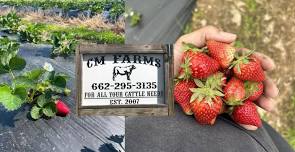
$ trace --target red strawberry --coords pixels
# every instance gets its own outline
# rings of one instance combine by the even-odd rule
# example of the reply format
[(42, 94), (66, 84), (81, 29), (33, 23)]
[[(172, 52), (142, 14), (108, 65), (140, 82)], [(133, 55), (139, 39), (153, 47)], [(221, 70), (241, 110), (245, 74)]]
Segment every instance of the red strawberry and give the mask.
[(190, 60), (191, 66), (190, 64), (190, 68), (192, 72), (192, 77), (197, 79), (201, 79), (206, 78), (212, 74), (218, 71), (219, 67), (219, 66), (218, 62), (211, 58), (207, 55), (204, 53), (196, 53)]
[(189, 64), (190, 66), (190, 60), (186, 60), (192, 57), (196, 52), (202, 52), (202, 50), (197, 48), (197, 47), (192, 44), (188, 43), (184, 43), (183, 41), (182, 48), (182, 49), (184, 52), (182, 56), (181, 61), (182, 64), (180, 65), (181, 67), (179, 70), (179, 74), (178, 79), (183, 80), (187, 80), (191, 78), (191, 70)]
[(209, 40), (208, 42), (207, 40), (207, 46), (209, 51), (209, 55), (218, 62), (221, 66), (221, 67), (225, 69), (229, 67), (234, 58), (234, 53), (235, 55), (236, 49), (234, 47), (227, 43), (219, 42), (213, 40)]
[(245, 81), (246, 80), (260, 82), (265, 80), (265, 75), (260, 62), (255, 56), (254, 56), (250, 54), (254, 52), (249, 51), (247, 55), (239, 57), (237, 57), (237, 60), (233, 62), (233, 68), (235, 76), (240, 79)]
[(56, 103), (57, 115), (65, 117), (65, 116), (69, 114), (70, 110), (68, 106), (61, 100), (57, 100)]
[(198, 123), (203, 124), (208, 124), (213, 125), (215, 122), (215, 120), (218, 115), (221, 111), (223, 103), (223, 102), (219, 96), (215, 96), (217, 97), (211, 100), (212, 101), (207, 101), (206, 98), (200, 101), (196, 99), (191, 104), (192, 110), (194, 113), (195, 118)]
[(184, 43), (183, 41), (182, 45), (182, 49), (184, 52), (181, 59), (182, 63), (184, 63), (186, 58), (188, 57), (192, 57), (195, 53), (200, 52), (204, 52), (204, 50), (197, 48), (198, 47), (194, 45), (189, 43)]
[(226, 104), (231, 105), (240, 105), (244, 99), (245, 97), (245, 90), (243, 81), (240, 80), (234, 77), (232, 78), (231, 78), (224, 88), (224, 92), (225, 96), (224, 96)]
[[(183, 63), (181, 66), (179, 79), (187, 79), (191, 77), (198, 79), (201, 79), (206, 78), (212, 74), (218, 71), (219, 67), (220, 67), (217, 61), (216, 61), (204, 53), (201, 52), (203, 51), (197, 48), (187, 48), (186, 53), (184, 53), (183, 59)], [(183, 44), (186, 45), (188, 44)]]
[(193, 94), (190, 101), (191, 103), (191, 107), (195, 117), (196, 121), (200, 123), (201, 124), (214, 124), (216, 118), (222, 109), (223, 105), (223, 102), (220, 96), (224, 95), (219, 91), (211, 88), (209, 87), (214, 86), (209, 82), (208, 81), (204, 84), (199, 80), (195, 80), (195, 84), (196, 83), (198, 87), (190, 90), (194, 93)]
[[(186, 77), (190, 77), (186, 75), (192, 75), (190, 76), (197, 79), (201, 79), (206, 78), (212, 74), (218, 71), (219, 67), (219, 66), (218, 62), (211, 58), (207, 55), (204, 53), (196, 52), (198, 53), (194, 53), (193, 56), (189, 57), (186, 57), (185, 62), (181, 65), (180, 74), (181, 77), (179, 78)], [(182, 76), (185, 75), (187, 76)]]
[(240, 105), (236, 107), (234, 107), (234, 109), (232, 113), (232, 117), (235, 122), (241, 124), (247, 125), (251, 125), (259, 127), (261, 127), (262, 124), (261, 121), (259, 114), (255, 105), (252, 100), (246, 100), (243, 105)]
[(192, 95), (192, 91), (191, 93), (190, 88), (195, 88), (196, 86), (196, 84), (191, 80), (182, 80), (178, 82), (177, 83), (174, 88), (174, 98), (176, 102), (180, 105), (183, 110), (185, 114), (190, 115), (192, 115), (193, 114), (191, 110), (190, 103), (190, 99)]
[(247, 81), (243, 84), (245, 85), (246, 97), (249, 97), (246, 99), (253, 101), (257, 100), (262, 94), (263, 93), (263, 89), (264, 87), (262, 82), (255, 82), (251, 81)]

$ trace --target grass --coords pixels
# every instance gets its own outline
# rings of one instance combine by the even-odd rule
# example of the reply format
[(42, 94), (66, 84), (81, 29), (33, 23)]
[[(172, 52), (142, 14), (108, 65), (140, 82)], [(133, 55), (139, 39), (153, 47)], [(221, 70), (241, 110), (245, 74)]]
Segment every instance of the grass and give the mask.
[(295, 151), (295, 122), (294, 118), (295, 114), (295, 96), (294, 94), (291, 98), (291, 101), (289, 105), (288, 104), (288, 109), (289, 109), (287, 113), (286, 114), (287, 119), (286, 117), (286, 119), (290, 120), (288, 126), (289, 127), (291, 128), (286, 129), (284, 129), (288, 131), (283, 131), (283, 135), (291, 146), (292, 146)]
[[(106, 44), (123, 44), (125, 40), (124, 36), (120, 34), (116, 34), (116, 33), (110, 30), (103, 30), (99, 31), (91, 29), (85, 27), (81, 27), (73, 26), (74, 27), (63, 26), (52, 24), (39, 23), (39, 30), (44, 31), (49, 34), (51, 33), (60, 32), (75, 35), (75, 38), (79, 40), (85, 40), (97, 43)], [(25, 25), (31, 25), (34, 23), (26, 21), (22, 21), (22, 24)]]
[(294, 150), (295, 150), (295, 128), (291, 128), (293, 129), (289, 129), (287, 132), (283, 133), (284, 136), (290, 145), (291, 145)]
[(124, 42), (124, 37), (121, 35), (117, 34), (110, 30), (106, 30), (98, 31), (90, 29), (83, 27), (64, 27), (51, 24), (43, 24), (46, 25), (42, 28), (46, 29), (47, 32), (52, 33), (57, 32), (61, 32), (65, 33), (74, 34), (77, 39), (87, 40), (90, 41), (98, 43), (115, 44), (113, 43), (119, 44), (123, 44)]
[(259, 44), (258, 40), (262, 40), (263, 35), (262, 34), (262, 30), (260, 25), (262, 24), (262, 17), (259, 15), (256, 14), (261, 14), (261, 10), (258, 5), (256, 1), (257, 0), (246, 0), (245, 2), (246, 6), (245, 13), (242, 13), (242, 21), (240, 31), (239, 30), (239, 35), (242, 35), (239, 40), (244, 44), (248, 44), (246, 45), (250, 48), (257, 48), (257, 44)]
[(45, 23), (61, 25), (70, 26), (81, 26), (93, 29), (124, 29), (125, 24), (123, 19), (118, 20), (115, 22), (114, 23), (106, 22), (100, 14), (95, 15), (90, 18), (84, 17), (83, 16), (76, 18), (65, 18), (58, 16), (44, 16), (42, 13), (38, 12), (28, 12), (24, 13), (16, 13), (20, 16), (25, 20), (32, 22)]

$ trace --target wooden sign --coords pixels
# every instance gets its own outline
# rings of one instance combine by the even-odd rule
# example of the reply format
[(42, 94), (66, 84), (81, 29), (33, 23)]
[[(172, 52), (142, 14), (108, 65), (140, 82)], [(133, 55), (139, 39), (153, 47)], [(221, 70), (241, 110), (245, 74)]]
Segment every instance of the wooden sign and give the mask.
[(123, 116), (138, 115), (171, 115), (174, 110), (173, 95), (172, 91), (173, 85), (173, 54), (172, 45), (116, 45), (94, 44), (80, 44), (76, 52), (76, 57), (77, 109), (78, 115), (90, 115), (94, 114), (101, 115), (119, 115)]

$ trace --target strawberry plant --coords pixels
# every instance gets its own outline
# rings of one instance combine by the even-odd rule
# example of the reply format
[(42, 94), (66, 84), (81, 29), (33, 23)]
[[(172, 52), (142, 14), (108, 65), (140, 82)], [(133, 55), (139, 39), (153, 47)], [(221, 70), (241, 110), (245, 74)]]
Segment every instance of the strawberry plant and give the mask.
[(52, 53), (51, 55), (52, 57), (59, 56), (63, 56), (65, 57), (70, 55), (74, 53), (75, 52), (76, 44), (77, 46), (77, 41), (75, 40), (73, 35), (59, 32), (58, 33), (54, 33), (51, 38), (51, 44), (53, 45), (52, 49)]
[(110, 13), (111, 19), (116, 20), (117, 20), (119, 16), (125, 12), (125, 7), (124, 3), (126, 2), (122, 1), (116, 1), (118, 2), (113, 1), (112, 3), (112, 7), (110, 9)]
[(5, 29), (12, 33), (17, 33), (18, 28), (20, 25), (20, 21), (21, 21), (20, 17), (17, 16), (16, 12), (12, 12), (8, 13), (8, 14), (4, 16), (0, 16), (0, 27)]
[(27, 6), (40, 7), (44, 9), (49, 9), (55, 7), (62, 9), (65, 11), (72, 9), (87, 10), (91, 10), (91, 11), (96, 13), (100, 13), (107, 7), (114, 7), (112, 11), (115, 17), (119, 16), (120, 14), (124, 13), (124, 5), (125, 1), (123, 0), (74, 0), (76, 1), (68, 0), (52, 0), (48, 1), (42, 0), (6, 0), (4, 1), (0, 1), (0, 4), (14, 6), (18, 7), (23, 6)]
[[(30, 111), (30, 114), (33, 119), (38, 119), (44, 117), (51, 118), (57, 114), (58, 110), (56, 102), (60, 95), (70, 95), (70, 90), (66, 88), (67, 76), (60, 73), (56, 73), (51, 65), (47, 63), (45, 63), (44, 67), (35, 69), (25, 72), (21, 71), (26, 67), (26, 62), (24, 59), (17, 55), (19, 50), (19, 44), (6, 38), (0, 38), (0, 74), (10, 74), (10, 79), (9, 83), (0, 83), (0, 104), (4, 106), (5, 110), (12, 111), (19, 109), (23, 104), (30, 104), (32, 107)], [(18, 75), (15, 74), (14, 71), (18, 71)]]
[(23, 25), (19, 26), (18, 31), (19, 37), (21, 42), (28, 42), (37, 44), (37, 43), (41, 42), (42, 36), (42, 31), (40, 29), (43, 25), (37, 23), (35, 24)]
[(130, 22), (130, 26), (133, 27), (137, 26), (140, 22), (142, 18), (142, 15), (138, 12), (131, 9), (128, 9), (124, 15), (126, 19), (128, 19)]

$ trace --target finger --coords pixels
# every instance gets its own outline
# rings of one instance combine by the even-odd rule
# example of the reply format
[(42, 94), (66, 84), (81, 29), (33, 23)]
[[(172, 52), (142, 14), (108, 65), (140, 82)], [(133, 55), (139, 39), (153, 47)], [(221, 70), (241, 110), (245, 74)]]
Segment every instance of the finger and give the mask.
[(262, 68), (266, 71), (270, 71), (274, 69), (275, 69), (275, 64), (273, 60), (269, 57), (261, 53), (257, 52), (256, 51), (253, 55), (260, 60)]
[[(275, 69), (275, 64), (273, 60), (271, 58), (264, 54), (262, 53), (256, 52), (252, 54), (261, 62), (261, 64), (262, 68), (266, 71), (270, 71), (274, 69)], [(250, 49), (244, 48), (237, 48), (237, 51), (246, 51)]]
[(238, 124), (247, 130), (256, 130), (259, 128), (257, 126), (249, 125), (238, 123), (236, 124)]
[(197, 46), (197, 47), (201, 47), (205, 46), (207, 40), (214, 40), (222, 42), (229, 43), (233, 42), (236, 38), (237, 36), (234, 34), (226, 32), (221, 31), (215, 27), (211, 26), (207, 26), (205, 27), (200, 29), (189, 34), (184, 35), (180, 38), (178, 43), (186, 42), (187, 43), (191, 43)]
[(263, 94), (256, 102), (257, 105), (267, 111), (272, 111), (274, 107), (275, 104), (274, 103), (273, 99), (265, 96)]
[(259, 128), (256, 126), (250, 125), (240, 124), (239, 125), (248, 130), (257, 130)]
[(264, 88), (264, 95), (269, 98), (274, 98), (278, 96), (279, 90), (276, 85), (270, 78), (265, 78), (267, 79), (263, 82), (265, 90)]

